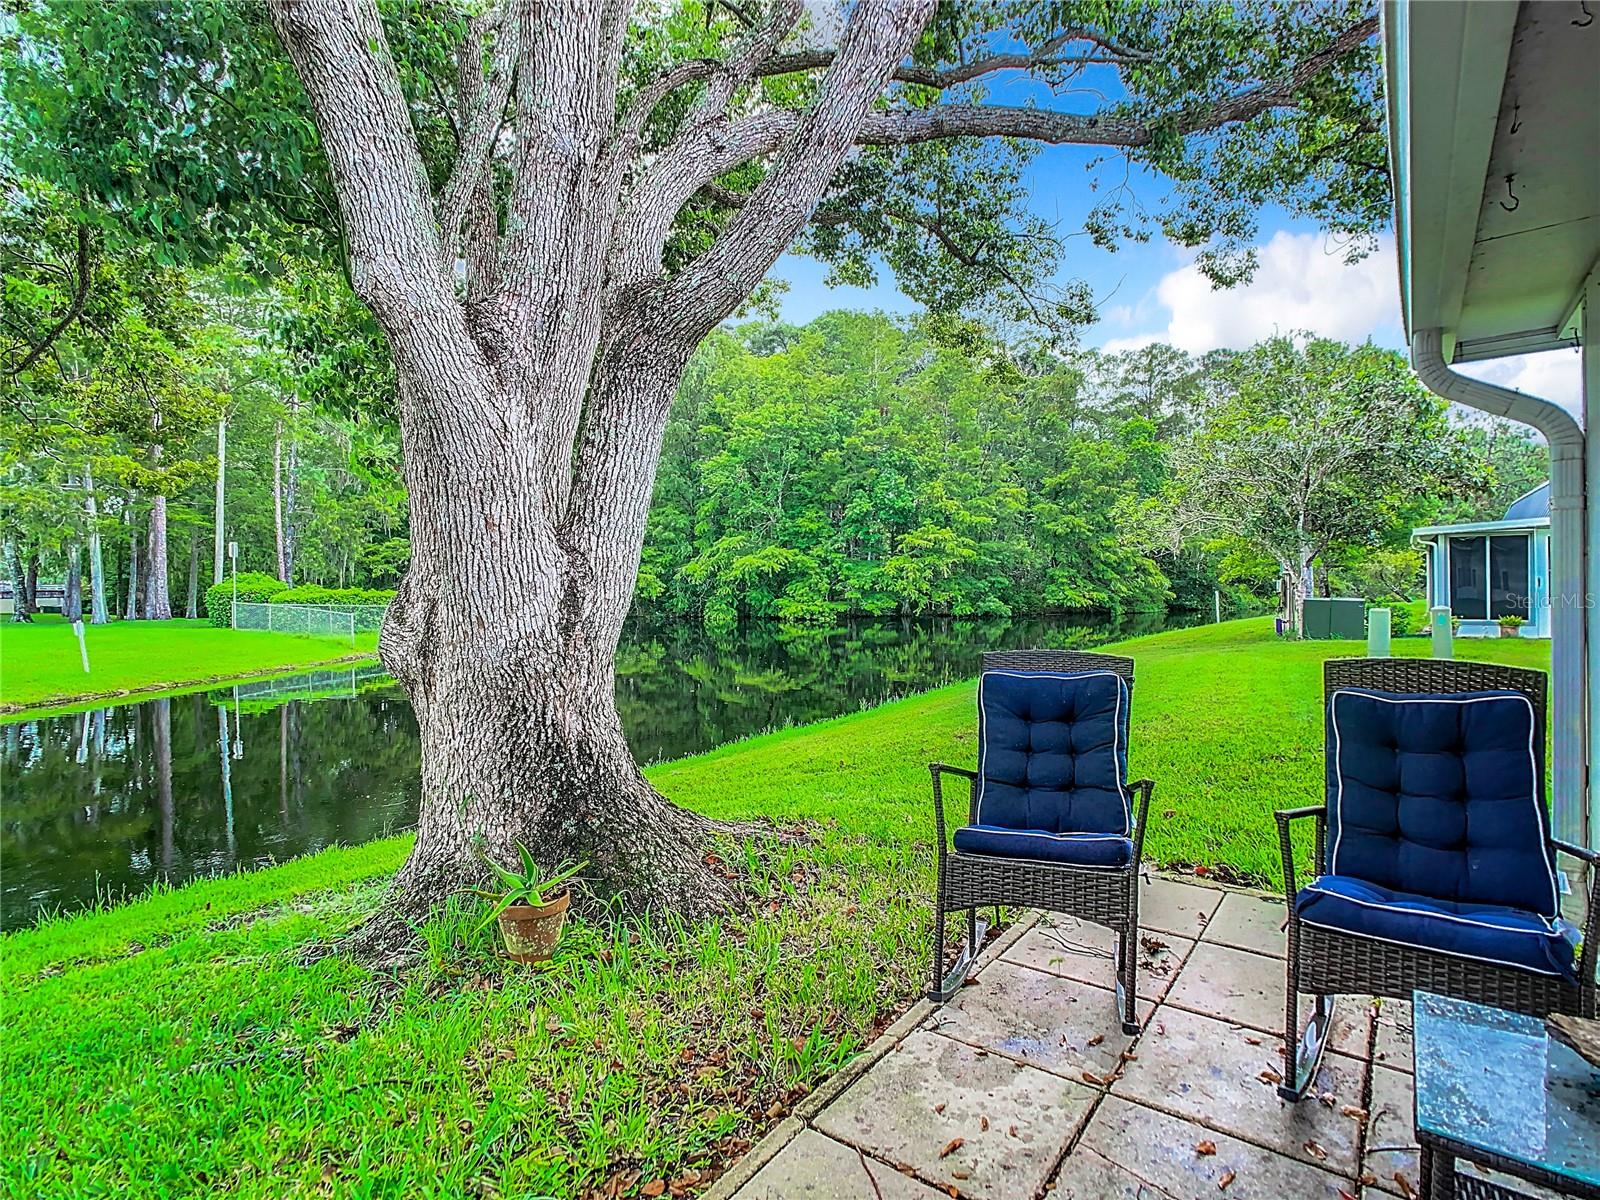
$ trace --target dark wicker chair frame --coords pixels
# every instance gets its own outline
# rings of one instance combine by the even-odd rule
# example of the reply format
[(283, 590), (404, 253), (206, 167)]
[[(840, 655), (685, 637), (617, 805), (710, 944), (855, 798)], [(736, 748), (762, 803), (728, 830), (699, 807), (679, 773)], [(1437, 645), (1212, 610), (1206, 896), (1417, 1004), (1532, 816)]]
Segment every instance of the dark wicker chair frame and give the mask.
[[(1137, 1034), (1136, 991), (1139, 868), (1153, 785), (1148, 779), (1124, 785), (1129, 795), (1140, 794), (1131, 832), (1132, 856), (1126, 868), (1084, 867), (1034, 860), (963, 853), (950, 848), (945, 821), (941, 777), (947, 773), (968, 780), (967, 824), (976, 822), (979, 775), (973, 771), (933, 762), (931, 769), (936, 826), (938, 875), (930, 999), (943, 1003), (959, 990), (983, 940), (987, 925), (978, 916), (979, 907), (1011, 905), (1067, 914), (1112, 929), (1116, 934), (1117, 1004), (1125, 1032)], [(981, 669), (1076, 672), (1113, 671), (1126, 679), (1131, 697), (1135, 673), (1132, 658), (1071, 651), (1032, 650), (985, 653)], [(943, 961), (947, 914), (967, 909), (966, 943), (955, 965), (946, 973)]]
[[(1414, 991), (1423, 990), (1538, 1016), (1557, 1011), (1593, 1017), (1596, 998), (1595, 973), (1600, 936), (1600, 853), (1550, 838), (1551, 847), (1588, 865), (1588, 907), (1576, 982), (1451, 954), (1392, 943), (1301, 922), (1296, 911), (1297, 890), (1290, 825), (1302, 817), (1315, 820), (1315, 862), (1318, 873), (1326, 869), (1326, 803), (1276, 812), (1288, 905), (1286, 1015), (1287, 1071), (1278, 1093), (1288, 1100), (1302, 1099), (1315, 1076), (1331, 1022), (1333, 996), (1352, 993), (1410, 999)], [(1447, 659), (1331, 659), (1325, 663), (1325, 707), (1339, 689), (1356, 687), (1397, 693), (1443, 694), (1509, 689), (1526, 695), (1534, 706), (1538, 785), (1543, 802), (1547, 675), (1542, 671)], [(1312, 1015), (1302, 1035), (1299, 1029), (1297, 993), (1314, 996)]]

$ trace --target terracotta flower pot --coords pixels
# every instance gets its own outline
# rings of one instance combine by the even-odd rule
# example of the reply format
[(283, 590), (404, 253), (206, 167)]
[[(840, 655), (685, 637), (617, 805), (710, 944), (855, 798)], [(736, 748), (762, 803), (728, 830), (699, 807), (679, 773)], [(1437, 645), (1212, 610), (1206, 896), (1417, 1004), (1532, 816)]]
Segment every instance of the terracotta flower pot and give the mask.
[(544, 906), (516, 905), (509, 906), (498, 914), (497, 921), (505, 943), (507, 957), (515, 961), (528, 963), (546, 960), (551, 956), (559, 939), (570, 903), (572, 893), (568, 891)]

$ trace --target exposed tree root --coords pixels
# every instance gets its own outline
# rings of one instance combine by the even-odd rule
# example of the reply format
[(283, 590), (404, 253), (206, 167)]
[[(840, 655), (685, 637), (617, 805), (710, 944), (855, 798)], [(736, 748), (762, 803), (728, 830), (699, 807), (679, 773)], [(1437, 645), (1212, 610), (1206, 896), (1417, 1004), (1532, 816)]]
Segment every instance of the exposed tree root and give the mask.
[[(658, 829), (650, 839), (654, 861), (647, 870), (631, 865), (620, 878), (587, 871), (575, 890), (573, 912), (587, 921), (606, 923), (624, 915), (657, 915), (668, 912), (693, 924), (750, 908), (745, 884), (726, 868), (719, 854), (737, 843), (796, 845), (810, 841), (809, 833), (798, 827), (782, 827), (767, 821), (715, 821), (673, 806), (670, 834)], [(485, 884), (482, 864), (476, 861), (426, 864), (415, 856), (402, 867), (376, 909), (342, 936), (314, 943), (301, 950), (301, 961), (309, 965), (336, 954), (378, 974), (414, 967), (423, 947), (422, 927), (454, 896)], [(607, 856), (606, 865), (615, 870), (619, 857)]]

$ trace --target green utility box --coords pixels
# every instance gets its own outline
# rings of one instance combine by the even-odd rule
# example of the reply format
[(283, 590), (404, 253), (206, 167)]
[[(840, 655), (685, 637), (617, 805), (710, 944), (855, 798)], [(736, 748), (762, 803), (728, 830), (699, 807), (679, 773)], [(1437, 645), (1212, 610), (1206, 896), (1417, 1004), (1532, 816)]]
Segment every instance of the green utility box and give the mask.
[(1360, 598), (1308, 598), (1303, 601), (1303, 636), (1310, 639), (1334, 639), (1361, 640), (1366, 636), (1365, 623), (1365, 601)]

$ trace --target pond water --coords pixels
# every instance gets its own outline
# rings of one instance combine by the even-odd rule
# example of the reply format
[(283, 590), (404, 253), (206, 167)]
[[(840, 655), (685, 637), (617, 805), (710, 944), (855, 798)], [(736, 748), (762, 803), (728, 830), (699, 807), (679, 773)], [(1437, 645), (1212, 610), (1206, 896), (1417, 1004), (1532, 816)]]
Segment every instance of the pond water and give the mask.
[[(77, 908), (100, 896), (119, 901), (164, 878), (175, 883), (283, 860), (336, 843), (354, 844), (405, 829), (415, 822), (419, 790), (417, 725), (403, 692), (377, 666), (303, 675), (0, 725), (0, 929), (25, 926), (45, 910)], [(987, 621), (854, 621), (829, 630), (794, 631), (753, 624), (716, 639), (692, 625), (630, 624), (618, 657), (618, 704), (634, 753), (643, 762), (669, 760), (767, 730), (823, 719), (973, 676), (983, 650), (1032, 646), (1083, 647), (1194, 621), (1183, 613), (1120, 619), (1083, 617)]]

